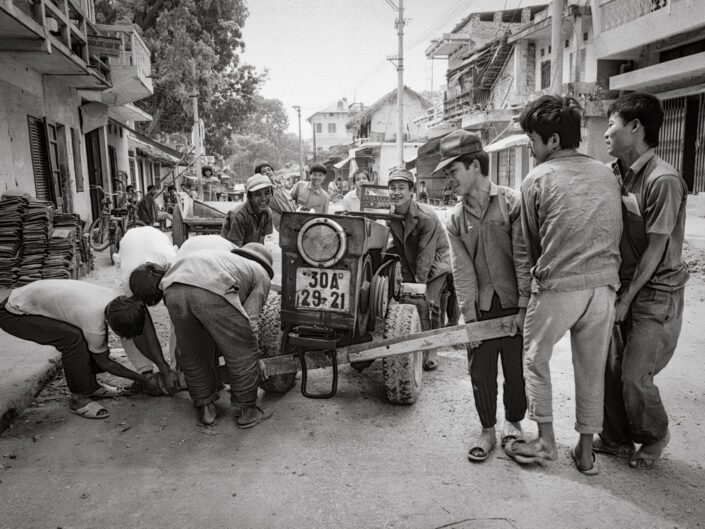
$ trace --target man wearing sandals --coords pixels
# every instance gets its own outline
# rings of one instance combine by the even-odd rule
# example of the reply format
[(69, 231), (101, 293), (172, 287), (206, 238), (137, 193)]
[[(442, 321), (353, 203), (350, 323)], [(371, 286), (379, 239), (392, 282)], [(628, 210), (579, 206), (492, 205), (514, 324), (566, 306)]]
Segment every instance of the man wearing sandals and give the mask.
[(468, 363), (472, 382), (475, 405), (483, 429), (468, 454), (468, 460), (475, 462), (485, 461), (496, 445), (497, 377), (497, 365), (500, 354), (504, 376), (504, 397), (505, 419), (502, 436), (502, 447), (511, 439), (520, 438), (522, 434), (521, 423), (527, 410), (522, 363), (522, 330), (530, 293), (530, 276), (520, 218), (520, 193), (509, 188), (495, 185), (488, 177), (489, 158), (477, 136), (461, 129), (444, 137), (440, 144), (441, 160), (434, 172), (444, 170), (454, 194), (463, 197), (451, 212), (447, 226), (452, 259), (453, 274), (462, 312), (466, 323), (506, 316), (515, 315), (515, 330), (512, 336), (467, 345)]
[(235, 410), (236, 425), (240, 428), (250, 428), (271, 417), (272, 413), (257, 405), (257, 393), (260, 377), (268, 377), (260, 361), (256, 331), (261, 311), (269, 295), (270, 282), (274, 275), (271, 253), (263, 244), (253, 242), (229, 252), (205, 250), (178, 255), (168, 270), (159, 270), (149, 264), (138, 268), (131, 276), (131, 286), (138, 299), (155, 299), (162, 294), (174, 327), (180, 352), (179, 359), (190, 395), (198, 411), (199, 418), (204, 425), (215, 424), (217, 412), (215, 402), (218, 398), (217, 353), (223, 354), (228, 373), (231, 391), (231, 402)]
[(104, 371), (140, 383), (146, 393), (161, 395), (157, 375), (136, 373), (109, 358), (107, 324), (120, 338), (132, 338), (141, 352), (159, 367), (163, 384), (172, 394), (177, 380), (163, 358), (155, 330), (144, 303), (118, 294), (111, 289), (75, 280), (58, 280), (44, 279), (13, 290), (8, 298), (0, 304), (0, 328), (13, 336), (41, 344), (54, 346), (61, 354), (64, 374), (71, 394), (69, 406), (72, 412), (86, 418), (101, 419), (109, 416), (108, 411), (92, 399), (119, 396), (121, 390), (99, 383), (96, 379), (96, 372)]
[(622, 225), (619, 183), (606, 165), (576, 151), (580, 143), (582, 110), (575, 98), (546, 95), (528, 104), (521, 114), (520, 125), (529, 136), (531, 151), (538, 164), (523, 180), (521, 215), (532, 279), (524, 331), (524, 374), (530, 418), (538, 423), (538, 439), (509, 441), (504, 451), (519, 463), (536, 463), (557, 458), (558, 454), (553, 426), (551, 378), (549, 364), (555, 344), (570, 330), (575, 383), (576, 415), (575, 428), (580, 435), (578, 445), (570, 451), (576, 468), (587, 475), (598, 473), (592, 446), (594, 434), (602, 431), (605, 364), (615, 312), (616, 291), (619, 285), (620, 245)]
[[(624, 233), (621, 244), (622, 263), (620, 270), (621, 287), (616, 306), (616, 325), (607, 369), (605, 393), (605, 420), (601, 439), (595, 441), (595, 450), (629, 458), (631, 468), (648, 469), (655, 465), (669, 441), (668, 418), (654, 378), (668, 363), (674, 354), (681, 328), (685, 285), (688, 278), (687, 266), (682, 259), (682, 253), (688, 188), (678, 172), (654, 153), (664, 116), (660, 101), (652, 95), (633, 93), (621, 97), (612, 104), (608, 112), (609, 125), (605, 133), (608, 153), (618, 159), (611, 165), (622, 186)], [(641, 443), (641, 448), (634, 454), (634, 443)]]

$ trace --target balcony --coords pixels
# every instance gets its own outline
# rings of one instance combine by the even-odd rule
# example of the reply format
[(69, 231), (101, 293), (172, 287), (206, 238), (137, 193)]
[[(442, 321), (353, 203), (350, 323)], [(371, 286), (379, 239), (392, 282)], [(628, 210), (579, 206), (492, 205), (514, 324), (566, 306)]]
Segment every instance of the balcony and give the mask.
[(110, 86), (109, 70), (107, 65), (91, 52), (88, 42), (89, 35), (94, 31), (94, 0), (0, 0), (0, 53), (9, 53), (15, 58), (19, 58), (32, 69), (42, 74), (59, 77), (67, 85), (86, 90), (103, 90)]
[(606, 31), (623, 25), (633, 20), (662, 9), (670, 11), (669, 0), (603, 0), (601, 7), (601, 31)]
[(467, 44), (471, 41), (469, 33), (446, 33), (439, 39), (434, 39), (425, 51), (426, 57), (430, 59), (437, 59), (446, 58), (460, 47)]
[(109, 66), (111, 73), (112, 87), (101, 94), (102, 102), (113, 106), (128, 104), (151, 96), (154, 92), (151, 77), (151, 63), (150, 52), (134, 26), (102, 25), (96, 25), (100, 35), (93, 36), (89, 40), (92, 49)]

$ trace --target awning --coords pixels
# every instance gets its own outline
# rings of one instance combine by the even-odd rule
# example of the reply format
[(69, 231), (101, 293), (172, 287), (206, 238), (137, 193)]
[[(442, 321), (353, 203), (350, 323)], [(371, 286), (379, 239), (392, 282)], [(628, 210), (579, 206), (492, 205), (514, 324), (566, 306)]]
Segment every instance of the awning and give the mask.
[(350, 163), (350, 162), (352, 158), (349, 156), (339, 162), (336, 163), (332, 166), (336, 169), (341, 169)]
[(529, 145), (529, 137), (525, 134), (513, 134), (495, 142), (488, 145), (484, 148), (484, 152), (495, 152), (504, 150), (513, 147), (525, 145)]

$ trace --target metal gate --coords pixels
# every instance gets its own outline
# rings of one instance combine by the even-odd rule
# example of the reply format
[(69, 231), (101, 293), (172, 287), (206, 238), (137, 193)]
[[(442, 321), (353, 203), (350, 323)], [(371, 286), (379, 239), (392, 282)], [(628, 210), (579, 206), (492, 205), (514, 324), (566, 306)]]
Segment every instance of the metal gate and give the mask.
[(660, 132), (659, 143), (656, 152), (660, 157), (670, 164), (677, 170), (679, 174), (682, 174), (682, 165), (684, 146), (685, 116), (686, 110), (686, 97), (679, 97), (662, 101), (664, 112), (664, 121)]
[(693, 193), (705, 192), (705, 93), (699, 95), (698, 104), (698, 117), (697, 133), (695, 143), (694, 180), (693, 183)]

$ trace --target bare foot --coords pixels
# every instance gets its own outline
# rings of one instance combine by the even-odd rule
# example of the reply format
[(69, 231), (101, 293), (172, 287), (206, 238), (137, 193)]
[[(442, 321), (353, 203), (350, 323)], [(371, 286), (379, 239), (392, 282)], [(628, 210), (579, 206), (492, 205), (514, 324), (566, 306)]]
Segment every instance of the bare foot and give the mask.
[(553, 461), (557, 459), (558, 455), (556, 446), (539, 437), (535, 439), (526, 441), (525, 443), (520, 443), (516, 445), (515, 451), (517, 455), (525, 457), (535, 457)]

